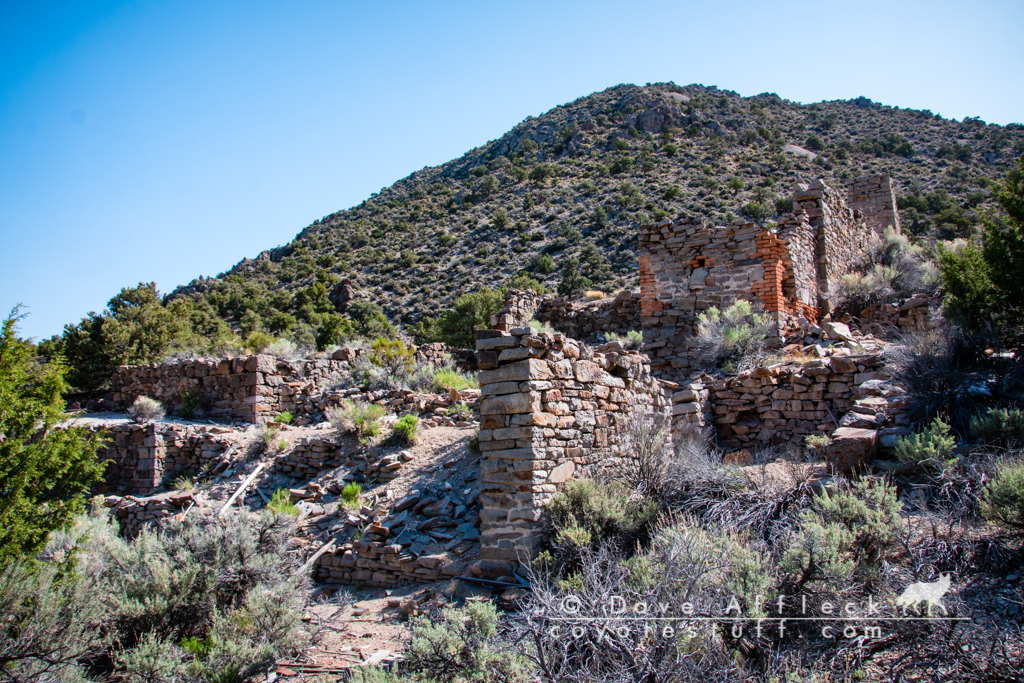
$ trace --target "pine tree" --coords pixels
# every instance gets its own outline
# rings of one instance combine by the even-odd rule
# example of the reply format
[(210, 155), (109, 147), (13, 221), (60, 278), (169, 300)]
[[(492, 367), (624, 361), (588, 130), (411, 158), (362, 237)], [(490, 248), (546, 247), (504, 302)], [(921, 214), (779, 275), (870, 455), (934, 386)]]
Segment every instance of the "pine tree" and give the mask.
[(96, 461), (96, 454), (103, 438), (82, 428), (60, 426), (70, 418), (65, 412), (62, 394), (67, 388), (64, 380), (65, 368), (59, 356), (44, 364), (39, 363), (32, 345), (16, 336), (18, 320), (22, 317), (17, 306), (3, 323), (0, 339), (0, 564), (39, 551), (51, 532), (65, 527), (84, 506), (85, 496), (92, 484), (100, 479), (105, 465)]

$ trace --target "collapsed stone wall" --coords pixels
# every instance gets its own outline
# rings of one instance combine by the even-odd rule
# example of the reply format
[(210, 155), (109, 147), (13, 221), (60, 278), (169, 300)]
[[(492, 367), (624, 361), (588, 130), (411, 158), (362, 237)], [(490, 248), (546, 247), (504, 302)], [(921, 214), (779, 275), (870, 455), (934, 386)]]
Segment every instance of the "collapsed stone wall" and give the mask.
[(640, 329), (640, 295), (629, 290), (623, 290), (613, 297), (587, 301), (573, 300), (562, 297), (542, 300), (534, 316), (537, 320), (548, 324), (557, 331), (570, 338), (588, 342), (603, 341), (603, 337), (608, 334)]
[[(238, 444), (244, 432), (227, 426), (168, 422), (126, 423), (104, 425), (110, 441), (98, 453), (99, 460), (109, 460), (100, 492), (122, 495), (148, 495), (161, 486), (168, 474), (181, 471), (199, 472), (223, 460), (227, 451)], [(367, 392), (354, 388), (326, 394), (317, 406), (321, 410), (346, 398), (386, 406), (393, 414), (418, 413), (424, 428), (472, 425), (471, 419), (450, 417), (448, 412), (455, 403), (464, 404), (472, 413), (479, 409), (480, 392), (476, 389), (442, 395), (416, 392), (404, 389)], [(331, 438), (303, 437), (292, 444), (289, 451), (279, 456), (275, 463), (275, 470), (293, 477), (312, 476), (324, 469), (342, 464), (343, 458), (341, 447)], [(387, 480), (395, 476), (393, 468), (379, 473), (379, 479)]]
[(174, 517), (180, 517), (187, 513), (197, 502), (193, 494), (186, 492), (172, 492), (141, 499), (130, 496), (122, 498), (110, 497), (106, 499), (107, 505), (112, 507), (111, 514), (118, 520), (120, 533), (130, 539), (136, 538), (143, 527), (155, 523)]
[(491, 329), (505, 331), (515, 328), (524, 327), (534, 316), (541, 304), (543, 297), (532, 290), (514, 290), (509, 291), (502, 309), (499, 313), (491, 317)]
[(449, 364), (465, 372), (471, 372), (477, 370), (475, 351), (455, 348), (443, 343), (429, 343), (415, 347), (414, 359), (417, 363), (437, 366)]
[(618, 459), (629, 456), (624, 451), (629, 420), (634, 413), (653, 412), (666, 415), (668, 402), (662, 383), (651, 375), (649, 363), (641, 353), (624, 351), (618, 341), (589, 350), (560, 334), (537, 333), (528, 328), (477, 331), (477, 349), (481, 370), (479, 377), (482, 392), (480, 441), (481, 459), (481, 560), (522, 561), (533, 557), (540, 541), (541, 510), (569, 478), (611, 465)]
[(591, 300), (560, 297), (543, 297), (530, 290), (510, 290), (501, 312), (492, 317), (491, 328), (503, 331), (525, 326), (532, 319), (545, 323), (570, 338), (588, 342), (603, 341), (607, 333), (620, 333), (630, 330), (639, 330), (641, 325), (639, 293), (624, 289), (613, 297)]

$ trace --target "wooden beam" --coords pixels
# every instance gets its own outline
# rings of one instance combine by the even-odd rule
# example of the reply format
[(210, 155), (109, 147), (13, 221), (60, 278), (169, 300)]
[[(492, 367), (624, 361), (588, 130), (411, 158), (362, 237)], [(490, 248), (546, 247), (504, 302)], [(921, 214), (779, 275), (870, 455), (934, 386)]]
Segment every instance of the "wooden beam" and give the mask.
[(238, 497), (255, 479), (265, 467), (265, 463), (260, 463), (252, 473), (243, 481), (239, 487), (224, 505), (219, 512), (219, 516), (223, 516), (230, 506)]

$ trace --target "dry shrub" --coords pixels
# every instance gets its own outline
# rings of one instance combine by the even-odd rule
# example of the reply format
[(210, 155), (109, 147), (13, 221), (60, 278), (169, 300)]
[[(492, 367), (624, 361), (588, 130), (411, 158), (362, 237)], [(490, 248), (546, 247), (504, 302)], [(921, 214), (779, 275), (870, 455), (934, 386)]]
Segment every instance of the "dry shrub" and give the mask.
[(165, 410), (162, 404), (154, 399), (144, 396), (139, 396), (127, 410), (128, 415), (134, 422), (139, 423), (158, 421), (163, 419), (165, 415)]
[(838, 312), (847, 312), (856, 315), (869, 306), (888, 303), (920, 293), (935, 291), (940, 281), (938, 269), (926, 256), (922, 248), (911, 243), (907, 237), (890, 226), (885, 229), (883, 236), (872, 236), (860, 262), (836, 284), (831, 289), (836, 292), (833, 308)]
[(885, 353), (887, 366), (893, 369), (894, 381), (908, 391), (910, 417), (913, 422), (927, 422), (940, 415), (960, 437), (966, 437), (970, 430), (971, 420), (993, 406), (1024, 403), (1024, 363), (1019, 354), (991, 353), (992, 349), (999, 349), (998, 340), (979, 335), (970, 335), (953, 327), (938, 332), (906, 335), (899, 344), (889, 348)]

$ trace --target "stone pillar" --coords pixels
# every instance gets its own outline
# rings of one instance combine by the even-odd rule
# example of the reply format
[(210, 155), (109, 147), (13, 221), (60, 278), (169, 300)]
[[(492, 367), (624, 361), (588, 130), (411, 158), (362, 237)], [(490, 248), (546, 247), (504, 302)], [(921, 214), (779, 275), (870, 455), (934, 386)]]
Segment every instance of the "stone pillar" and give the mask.
[(660, 382), (651, 376), (649, 359), (637, 352), (625, 351), (618, 341), (591, 350), (559, 334), (535, 333), (530, 327), (477, 332), (477, 349), (482, 369), (479, 375), (481, 394), (481, 559), (528, 563), (536, 554), (541, 541), (542, 509), (569, 478), (608, 466), (624, 456), (624, 436), (631, 412), (667, 411), (668, 402)]

